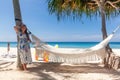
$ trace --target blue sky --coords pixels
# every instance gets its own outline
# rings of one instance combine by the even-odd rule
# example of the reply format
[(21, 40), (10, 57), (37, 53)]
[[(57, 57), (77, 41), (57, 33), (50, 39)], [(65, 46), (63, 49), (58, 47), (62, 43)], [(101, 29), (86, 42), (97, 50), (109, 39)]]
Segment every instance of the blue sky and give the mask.
[[(20, 4), (22, 16), (24, 24), (26, 24), (30, 31), (44, 41), (80, 41), (100, 41), (102, 40), (101, 25), (101, 21), (100, 17), (97, 17), (97, 19), (94, 15), (93, 18), (91, 20), (87, 18), (84, 15), (81, 21), (78, 20), (74, 21), (70, 19), (66, 19), (59, 21), (57, 21), (57, 17), (54, 15), (50, 15), (47, 8), (47, 2), (46, 4), (45, 0), (20, 0)], [(0, 41), (16, 41), (16, 34), (13, 28), (13, 27), (15, 24), (14, 17), (14, 13), (13, 9), (12, 0), (0, 0), (0, 37)], [(119, 24), (120, 26), (120, 15), (116, 17), (112, 17), (111, 19), (107, 20), (107, 31), (109, 35)], [(120, 29), (115, 35), (111, 41), (116, 41), (120, 42)]]

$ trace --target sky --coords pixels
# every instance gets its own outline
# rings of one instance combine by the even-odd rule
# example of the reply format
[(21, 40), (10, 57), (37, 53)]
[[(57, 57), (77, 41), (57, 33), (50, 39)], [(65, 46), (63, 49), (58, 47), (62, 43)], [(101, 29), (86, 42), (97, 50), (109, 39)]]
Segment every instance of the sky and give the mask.
[[(20, 1), (20, 5), (22, 17), (23, 23), (27, 25), (27, 27), (31, 32), (42, 40), (45, 41), (58, 41), (81, 42), (88, 42), (93, 41), (91, 42), (101, 41), (102, 39), (101, 24), (101, 20), (100, 16), (94, 16), (92, 17), (94, 18), (90, 19), (85, 16), (83, 16), (82, 20), (77, 20), (73, 21), (72, 19), (61, 19), (61, 21), (58, 21), (56, 16), (54, 15), (50, 15), (48, 11), (47, 4), (46, 0), (18, 0)], [(16, 34), (13, 27), (15, 26), (14, 15), (12, 0), (0, 0), (0, 37), (0, 42), (4, 41), (7, 42), (13, 41), (17, 41)], [(107, 27), (107, 33), (109, 34), (118, 26), (120, 26), (120, 15), (116, 17), (113, 17), (110, 19), (106, 21)], [(120, 42), (120, 28), (115, 34), (112, 40), (110, 41), (115, 42)]]

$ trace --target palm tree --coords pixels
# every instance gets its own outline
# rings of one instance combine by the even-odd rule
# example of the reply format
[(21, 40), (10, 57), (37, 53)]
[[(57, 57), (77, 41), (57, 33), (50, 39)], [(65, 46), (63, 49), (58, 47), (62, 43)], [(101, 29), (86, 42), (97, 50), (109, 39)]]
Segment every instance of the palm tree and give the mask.
[[(93, 15), (101, 15), (102, 25), (102, 35), (104, 40), (107, 36), (106, 25), (106, 18), (108, 18), (113, 15), (118, 16), (116, 15), (120, 14), (120, 0), (47, 0), (48, 2), (48, 9), (50, 13), (50, 14), (54, 14), (56, 15), (58, 20), (60, 20), (62, 18), (68, 17), (72, 17), (74, 19), (81, 19), (84, 14), (86, 14), (90, 19), (92, 16)], [(108, 55), (109, 57), (104, 60), (106, 60), (105, 62), (105, 66), (108, 66), (108, 62), (110, 55), (110, 54), (112, 51), (110, 47), (109, 48), (109, 44), (106, 48), (107, 53), (108, 51)]]
[[(20, 26), (22, 23), (21, 11), (20, 10), (19, 0), (13, 0), (13, 3), (14, 13), (16, 26)], [(23, 68), (21, 66), (21, 62), (19, 53), (19, 49), (17, 47), (17, 68), (19, 69)], [(19, 41), (19, 37), (17, 35), (17, 41)], [(19, 44), (18, 43), (18, 45), (19, 45)]]

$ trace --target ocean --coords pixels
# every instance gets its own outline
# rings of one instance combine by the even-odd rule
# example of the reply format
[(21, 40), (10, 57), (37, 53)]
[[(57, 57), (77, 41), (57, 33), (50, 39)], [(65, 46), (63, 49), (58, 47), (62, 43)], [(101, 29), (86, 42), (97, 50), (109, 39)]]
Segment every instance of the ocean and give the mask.
[[(48, 44), (53, 46), (57, 45), (61, 48), (89, 48), (93, 46), (94, 46), (100, 42), (47, 42)], [(120, 42), (110, 42), (110, 46), (111, 48), (115, 48), (120, 49)], [(0, 47), (7, 47), (8, 42), (0, 42)], [(17, 42), (10, 42), (10, 47), (16, 47), (17, 46)], [(33, 47), (32, 43), (31, 46), (32, 47)]]

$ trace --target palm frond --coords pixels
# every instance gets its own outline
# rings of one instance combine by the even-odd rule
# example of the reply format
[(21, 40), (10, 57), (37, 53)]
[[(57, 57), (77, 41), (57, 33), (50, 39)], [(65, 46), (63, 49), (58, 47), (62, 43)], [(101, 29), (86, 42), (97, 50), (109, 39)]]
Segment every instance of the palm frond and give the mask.
[[(59, 20), (66, 17), (66, 18), (71, 17), (73, 17), (74, 20), (76, 18), (77, 19), (79, 18), (80, 20), (85, 13), (86, 15), (86, 16), (90, 18), (94, 15), (100, 15), (99, 11), (99, 7), (95, 0), (47, 0), (48, 2), (48, 9), (50, 14), (54, 14), (56, 15), (58, 20)], [(118, 0), (105, 0), (104, 6), (105, 12), (106, 17), (111, 17), (109, 16), (115, 15), (115, 16), (119, 14), (120, 14), (120, 1)], [(107, 3), (108, 1), (112, 3), (111, 4), (115, 5), (118, 9), (117, 11), (114, 7)]]

